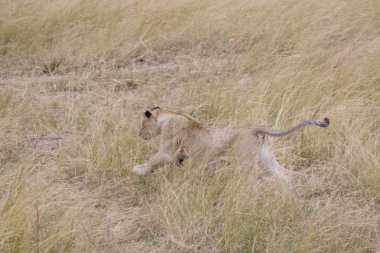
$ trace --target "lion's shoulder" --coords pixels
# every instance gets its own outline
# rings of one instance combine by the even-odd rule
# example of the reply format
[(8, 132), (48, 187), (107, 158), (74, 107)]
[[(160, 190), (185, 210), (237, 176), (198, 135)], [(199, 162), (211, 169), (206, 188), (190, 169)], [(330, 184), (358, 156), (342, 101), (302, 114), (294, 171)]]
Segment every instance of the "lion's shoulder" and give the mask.
[(160, 117), (170, 119), (170, 121), (168, 121), (168, 124), (173, 124), (178, 127), (182, 127), (180, 128), (186, 127), (192, 129), (198, 129), (203, 128), (203, 124), (191, 116), (181, 111), (177, 111), (173, 112), (169, 111), (161, 111), (160, 113)]

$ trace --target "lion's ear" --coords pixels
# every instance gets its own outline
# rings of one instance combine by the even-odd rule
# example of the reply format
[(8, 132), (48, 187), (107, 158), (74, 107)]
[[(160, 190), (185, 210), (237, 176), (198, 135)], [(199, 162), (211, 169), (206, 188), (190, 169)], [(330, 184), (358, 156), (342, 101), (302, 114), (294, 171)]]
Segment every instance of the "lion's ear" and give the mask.
[(145, 111), (145, 113), (144, 113), (147, 118), (150, 118), (152, 115), (153, 114), (149, 111)]

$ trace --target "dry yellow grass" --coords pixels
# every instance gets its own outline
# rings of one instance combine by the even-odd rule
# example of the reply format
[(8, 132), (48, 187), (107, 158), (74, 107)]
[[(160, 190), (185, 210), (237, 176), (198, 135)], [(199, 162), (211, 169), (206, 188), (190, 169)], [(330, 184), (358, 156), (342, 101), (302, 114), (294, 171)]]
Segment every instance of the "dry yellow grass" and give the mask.
[[(380, 252), (380, 2), (376, 0), (355, 1), (351, 0), (301, 1), (290, 0), (220, 1), (200, 1), (168, 0), (161, 1), (3, 0), (0, 9), (0, 252)], [(183, 109), (198, 119), (211, 124), (249, 126), (266, 124), (280, 128), (288, 126), (304, 118), (329, 116), (333, 123), (324, 131), (311, 127), (291, 137), (270, 140), (281, 163), (294, 174), (295, 188), (294, 193), (269, 177), (259, 178), (252, 174), (237, 170), (231, 165), (211, 173), (203, 165), (188, 163), (180, 169), (168, 166), (144, 178), (139, 178), (131, 174), (131, 168), (157, 151), (157, 141), (145, 142), (137, 135), (143, 108), (152, 103), (158, 103), (164, 108)]]

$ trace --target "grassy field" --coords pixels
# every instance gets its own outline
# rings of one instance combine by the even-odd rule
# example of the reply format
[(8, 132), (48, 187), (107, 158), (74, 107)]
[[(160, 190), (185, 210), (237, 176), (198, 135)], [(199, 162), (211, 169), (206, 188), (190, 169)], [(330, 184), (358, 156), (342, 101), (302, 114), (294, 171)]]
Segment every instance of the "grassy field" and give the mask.
[[(320, 1), (274, 0), (198, 1), (176, 0), (149, 1), (61, 0), (2, 0), (0, 6), (0, 252), (221, 252), (380, 252), (380, 2), (376, 0), (328, 0)], [(293, 177), (294, 191), (271, 178), (240, 170), (232, 164), (215, 171), (208, 170), (204, 164), (186, 162), (184, 167), (167, 166), (145, 177), (137, 177), (130, 172), (133, 166), (144, 161), (158, 150), (158, 140), (146, 142), (137, 136), (143, 110), (155, 102), (164, 108), (184, 111), (203, 122), (218, 126), (244, 126), (267, 125), (279, 128), (285, 128), (307, 118), (330, 117), (332, 124), (326, 129), (311, 127), (289, 137), (269, 139), (280, 162)]]

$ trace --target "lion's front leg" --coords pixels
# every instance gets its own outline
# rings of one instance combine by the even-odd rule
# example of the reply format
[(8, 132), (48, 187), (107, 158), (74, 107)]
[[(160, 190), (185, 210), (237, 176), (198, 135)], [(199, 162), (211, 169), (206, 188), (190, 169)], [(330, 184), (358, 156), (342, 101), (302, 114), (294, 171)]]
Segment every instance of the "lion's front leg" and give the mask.
[(174, 161), (173, 156), (176, 140), (173, 135), (175, 132), (171, 129), (164, 125), (162, 128), (161, 132), (160, 147), (159, 152), (152, 157), (143, 164), (141, 165), (137, 165), (131, 170), (137, 175), (145, 175), (152, 172), (159, 167), (163, 166)]
[(188, 158), (188, 156), (185, 151), (185, 150), (181, 148), (182, 149), (179, 149), (176, 153), (176, 161), (177, 165), (182, 166), (183, 166), (183, 162)]
[(132, 170), (134, 174), (139, 175), (145, 175), (149, 173), (151, 171), (148, 168), (146, 163), (145, 163), (141, 165), (138, 165), (134, 166)]
[(173, 161), (171, 155), (163, 153), (158, 153), (155, 155), (142, 165), (136, 165), (133, 169), (132, 171), (137, 175), (145, 175), (152, 172), (157, 168), (165, 165)]

